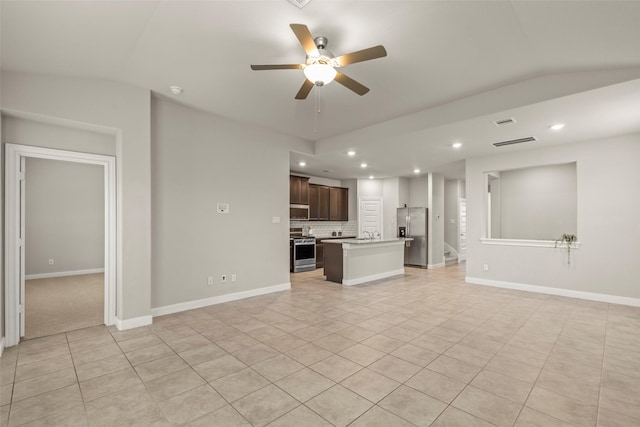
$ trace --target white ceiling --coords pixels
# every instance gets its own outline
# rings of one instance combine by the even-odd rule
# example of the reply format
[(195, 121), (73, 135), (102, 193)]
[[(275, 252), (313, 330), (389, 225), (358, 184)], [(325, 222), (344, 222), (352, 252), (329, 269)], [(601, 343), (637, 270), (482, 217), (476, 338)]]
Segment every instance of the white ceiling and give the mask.
[[(408, 176), (416, 166), (424, 172), (437, 171), (454, 178), (464, 173), (462, 159), (497, 152), (490, 142), (533, 135), (539, 140), (526, 146), (510, 147), (501, 150), (516, 150), (640, 131), (640, 1), (342, 1), (314, 0), (302, 10), (285, 0), (239, 1), (159, 1), (1, 2), (2, 70), (103, 78), (145, 87), (169, 97), (169, 85), (181, 85), (185, 91), (175, 100), (216, 114), (316, 142), (314, 154), (291, 153), (292, 170), (302, 158), (307, 161), (306, 173), (338, 179), (369, 176)], [(329, 38), (328, 49), (338, 55), (382, 44), (389, 56), (348, 66), (341, 71), (372, 89), (362, 98), (337, 83), (314, 89), (306, 101), (293, 100), (304, 78), (301, 70), (251, 71), (249, 64), (304, 63), (305, 53), (289, 27), (290, 22), (306, 24), (314, 35)], [(513, 116), (519, 123), (498, 129), (490, 121)], [(547, 127), (558, 120), (568, 124), (562, 132), (551, 133)], [(449, 145), (456, 140), (465, 144), (455, 152)], [(320, 115), (315, 115), (316, 91), (319, 95)], [(351, 147), (358, 152), (355, 159), (345, 156)], [(361, 160), (370, 165), (365, 172), (359, 168)]]

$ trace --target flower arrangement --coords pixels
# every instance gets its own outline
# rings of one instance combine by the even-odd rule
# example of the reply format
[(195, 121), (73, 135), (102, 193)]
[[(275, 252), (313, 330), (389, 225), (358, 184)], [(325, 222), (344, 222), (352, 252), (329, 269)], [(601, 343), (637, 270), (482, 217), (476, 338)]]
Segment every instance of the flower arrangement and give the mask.
[(555, 240), (555, 247), (566, 245), (567, 249), (567, 263), (570, 264), (570, 258), (571, 248), (576, 246), (574, 245), (577, 241), (577, 236), (573, 234), (567, 234), (565, 233), (559, 238)]

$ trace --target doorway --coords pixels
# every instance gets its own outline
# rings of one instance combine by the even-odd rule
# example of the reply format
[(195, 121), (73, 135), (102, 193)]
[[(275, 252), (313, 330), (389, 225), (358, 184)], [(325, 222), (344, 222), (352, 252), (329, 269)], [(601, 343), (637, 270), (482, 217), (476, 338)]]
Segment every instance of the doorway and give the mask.
[(11, 144), (5, 144), (5, 151), (5, 266), (5, 346), (16, 345), (26, 332), (25, 324), (26, 312), (25, 266), (26, 262), (25, 245), (25, 215), (26, 191), (25, 182), (26, 158), (33, 158), (53, 160), (72, 163), (101, 166), (101, 172), (103, 177), (104, 199), (104, 243), (103, 256), (104, 262), (103, 311), (102, 322), (107, 325), (115, 324), (116, 297), (115, 268), (116, 268), (115, 243), (116, 230), (115, 157)]
[(25, 175), (25, 339), (31, 339), (103, 324), (104, 312), (104, 183), (103, 168), (99, 165), (26, 157)]

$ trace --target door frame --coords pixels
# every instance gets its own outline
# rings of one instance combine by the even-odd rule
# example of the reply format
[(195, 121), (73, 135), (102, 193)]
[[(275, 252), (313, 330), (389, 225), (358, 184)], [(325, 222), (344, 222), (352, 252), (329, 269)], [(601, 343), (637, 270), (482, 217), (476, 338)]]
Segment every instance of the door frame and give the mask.
[(5, 148), (5, 277), (4, 288), (5, 310), (5, 346), (9, 347), (18, 344), (20, 337), (20, 307), (22, 287), (24, 279), (24, 258), (21, 254), (24, 244), (21, 233), (24, 195), (20, 188), (24, 185), (24, 171), (21, 166), (26, 158), (36, 158), (97, 165), (102, 166), (104, 170), (104, 234), (104, 324), (109, 325), (115, 324), (116, 318), (116, 191), (116, 157), (7, 143)]
[[(458, 263), (466, 260), (466, 248), (467, 234), (466, 230), (468, 225), (467, 209), (466, 198), (461, 198), (461, 196), (458, 200), (458, 225), (457, 229), (458, 233)], [(464, 211), (465, 225), (465, 248), (463, 253), (462, 249), (462, 232), (461, 228), (463, 215), (461, 207), (464, 202), (465, 209)]]

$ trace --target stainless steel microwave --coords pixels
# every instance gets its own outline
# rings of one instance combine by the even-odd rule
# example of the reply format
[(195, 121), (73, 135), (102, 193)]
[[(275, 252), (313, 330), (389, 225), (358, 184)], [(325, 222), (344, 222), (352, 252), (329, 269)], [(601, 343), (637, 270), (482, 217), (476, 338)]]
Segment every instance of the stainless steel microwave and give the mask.
[(293, 220), (308, 220), (309, 218), (309, 206), (305, 205), (291, 204), (290, 207), (290, 219)]

